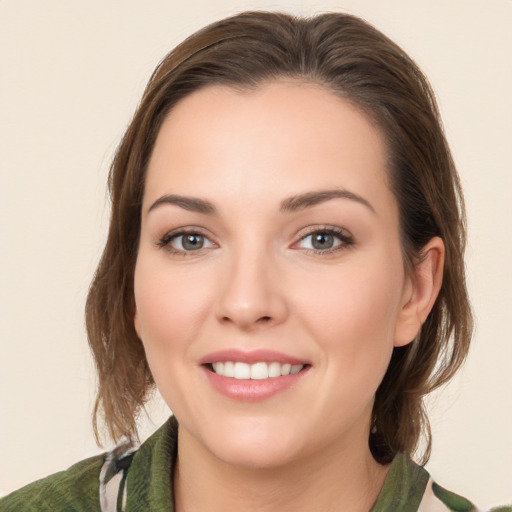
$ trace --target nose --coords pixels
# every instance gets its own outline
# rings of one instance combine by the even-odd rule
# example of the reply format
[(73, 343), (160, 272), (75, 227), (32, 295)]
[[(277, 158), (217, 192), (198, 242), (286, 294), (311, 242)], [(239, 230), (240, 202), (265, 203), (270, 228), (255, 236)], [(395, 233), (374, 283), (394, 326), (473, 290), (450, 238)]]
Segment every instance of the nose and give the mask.
[(222, 286), (216, 302), (216, 317), (221, 323), (233, 325), (245, 331), (251, 331), (280, 324), (285, 320), (288, 314), (287, 302), (283, 292), (283, 283), (275, 263), (270, 256), (248, 250), (241, 250), (227, 262)]

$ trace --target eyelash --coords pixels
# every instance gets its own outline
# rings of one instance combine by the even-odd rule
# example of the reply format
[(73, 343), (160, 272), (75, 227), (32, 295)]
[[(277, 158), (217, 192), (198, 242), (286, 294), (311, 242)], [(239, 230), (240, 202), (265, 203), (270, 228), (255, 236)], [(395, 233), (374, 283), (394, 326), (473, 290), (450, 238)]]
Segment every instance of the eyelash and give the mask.
[[(186, 256), (192, 256), (198, 254), (203, 249), (202, 247), (196, 250), (192, 250), (188, 251), (184, 250), (176, 249), (171, 245), (172, 241), (178, 238), (187, 236), (188, 235), (194, 235), (202, 237), (206, 240), (209, 240), (208, 236), (196, 229), (188, 229), (186, 230), (182, 230), (175, 232), (168, 233), (165, 235), (158, 241), (157, 246), (164, 249), (170, 253), (175, 255)], [(214, 243), (210, 241), (210, 243)]]
[(345, 230), (334, 227), (325, 227), (321, 228), (315, 227), (315, 229), (303, 235), (295, 245), (314, 235), (318, 235), (319, 234), (332, 236), (341, 242), (336, 246), (327, 250), (309, 249), (304, 249), (309, 253), (323, 255), (327, 255), (342, 250), (344, 250), (354, 245), (354, 238)]
[[(334, 247), (325, 250), (313, 249), (303, 249), (308, 253), (323, 255), (331, 254), (338, 251), (346, 249), (353, 245), (354, 241), (353, 237), (344, 230), (339, 228), (331, 227), (319, 228), (317, 227), (308, 233), (304, 234), (294, 246), (312, 236), (321, 234), (331, 236), (337, 239), (340, 243)], [(202, 251), (203, 247), (196, 250), (182, 250), (172, 247), (171, 242), (177, 238), (189, 235), (196, 235), (202, 237), (213, 245), (216, 245), (209, 240), (208, 236), (196, 229), (189, 229), (168, 233), (159, 240), (156, 245), (174, 255), (187, 256), (191, 256), (196, 255)]]

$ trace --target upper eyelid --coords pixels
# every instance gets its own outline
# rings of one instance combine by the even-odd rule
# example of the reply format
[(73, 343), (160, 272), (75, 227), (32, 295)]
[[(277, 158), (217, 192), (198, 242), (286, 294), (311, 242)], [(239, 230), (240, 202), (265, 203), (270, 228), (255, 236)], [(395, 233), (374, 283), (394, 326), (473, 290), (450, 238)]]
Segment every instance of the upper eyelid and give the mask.
[(209, 231), (203, 228), (196, 226), (188, 226), (186, 227), (181, 227), (173, 229), (166, 231), (159, 237), (160, 239), (165, 238), (170, 238), (182, 235), (191, 234), (198, 234), (207, 238), (211, 239), (212, 235)]
[(155, 245), (161, 247), (169, 245), (173, 239), (190, 234), (197, 234), (204, 237), (210, 241), (213, 245), (218, 246), (218, 243), (212, 238), (214, 238), (203, 229), (195, 226), (189, 227), (181, 227), (164, 232), (163, 234), (156, 237)]
[(322, 254), (327, 255), (349, 247), (353, 246), (355, 242), (352, 233), (345, 229), (338, 226), (326, 226), (320, 227), (316, 226), (307, 232), (300, 235), (296, 241), (292, 243), (292, 248), (296, 246), (309, 237), (317, 233), (327, 233), (338, 238), (339, 244), (335, 247), (323, 250), (307, 248), (298, 248), (308, 252), (313, 252), (316, 254)]
[(339, 226), (329, 225), (313, 225), (301, 229), (296, 236), (297, 236), (299, 240), (307, 236), (317, 233), (325, 232), (332, 233), (347, 238), (353, 238), (352, 233), (348, 230)]

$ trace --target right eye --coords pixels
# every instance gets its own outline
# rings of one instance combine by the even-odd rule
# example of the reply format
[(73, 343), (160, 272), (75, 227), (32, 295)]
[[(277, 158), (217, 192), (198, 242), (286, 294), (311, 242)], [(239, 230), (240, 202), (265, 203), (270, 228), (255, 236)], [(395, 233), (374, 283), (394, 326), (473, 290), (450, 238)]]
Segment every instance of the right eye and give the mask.
[(172, 252), (179, 253), (190, 253), (214, 246), (214, 244), (203, 234), (196, 232), (179, 232), (164, 236), (160, 241), (158, 245), (166, 248)]

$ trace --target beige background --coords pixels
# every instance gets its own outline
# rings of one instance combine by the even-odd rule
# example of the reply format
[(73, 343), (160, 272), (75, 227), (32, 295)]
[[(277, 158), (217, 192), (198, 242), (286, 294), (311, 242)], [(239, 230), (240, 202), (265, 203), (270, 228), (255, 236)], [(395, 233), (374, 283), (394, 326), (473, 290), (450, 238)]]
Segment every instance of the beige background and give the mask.
[[(369, 20), (404, 47), (415, 58), (431, 80), (438, 95), (448, 135), (466, 192), (469, 213), (470, 243), (468, 258), (469, 282), (478, 324), (474, 344), (465, 372), (450, 387), (437, 395), (431, 406), (434, 436), (433, 455), (428, 467), (440, 482), (482, 504), (512, 501), (512, 338), (509, 327), (512, 307), (512, 29), (512, 0), (422, 0), (264, 1), (198, 0), (178, 1), (152, 0), (0, 0), (0, 400), (0, 492), (6, 493), (30, 481), (66, 467), (80, 459), (98, 452), (91, 435), (90, 416), (94, 393), (94, 376), (84, 333), (82, 313), (86, 291), (105, 236), (108, 208), (105, 193), (105, 178), (112, 153), (154, 66), (172, 46), (206, 23), (247, 8), (280, 9), (305, 14), (326, 10), (348, 10)], [(146, 434), (167, 416), (165, 408), (158, 400), (153, 407), (154, 423), (143, 421)]]

